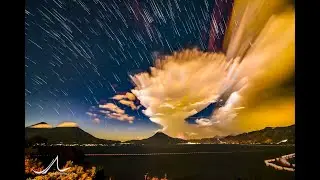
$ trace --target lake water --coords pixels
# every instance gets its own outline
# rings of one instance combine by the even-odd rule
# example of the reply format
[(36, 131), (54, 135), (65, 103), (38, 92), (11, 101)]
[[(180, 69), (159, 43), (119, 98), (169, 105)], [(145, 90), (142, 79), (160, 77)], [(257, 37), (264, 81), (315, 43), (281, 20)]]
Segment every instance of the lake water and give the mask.
[[(109, 147), (83, 147), (82, 150), (89, 155), (84, 159), (91, 164), (98, 166), (103, 167), (105, 176), (108, 177), (112, 176), (116, 180), (143, 180), (146, 173), (155, 176), (162, 177), (166, 174), (169, 179), (176, 180), (227, 180), (232, 179), (265, 180), (281, 180), (294, 179), (294, 173), (282, 171), (278, 171), (264, 165), (264, 160), (295, 152), (293, 146), (284, 146), (228, 145), (177, 145), (175, 146), (156, 147), (144, 146), (131, 146)], [(93, 154), (101, 154), (98, 156), (89, 156)]]

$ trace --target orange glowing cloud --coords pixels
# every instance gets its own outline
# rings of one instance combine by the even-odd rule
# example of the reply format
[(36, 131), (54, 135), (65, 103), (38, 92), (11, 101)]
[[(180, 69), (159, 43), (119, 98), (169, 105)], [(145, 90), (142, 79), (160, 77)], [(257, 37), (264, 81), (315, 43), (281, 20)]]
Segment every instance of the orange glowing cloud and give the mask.
[(52, 128), (53, 126), (47, 123), (43, 122), (39, 123), (38, 123), (34, 125), (30, 126), (30, 128)]
[(117, 100), (125, 99), (126, 97), (126, 95), (114, 95), (116, 96), (112, 97), (112, 99)]
[(99, 108), (104, 109), (105, 109), (115, 112), (119, 114), (124, 114), (125, 112), (125, 111), (121, 109), (121, 108), (116, 105), (112, 103), (106, 103), (108, 104), (99, 105)]
[(56, 127), (79, 127), (79, 125), (77, 123), (69, 121), (64, 121), (66, 122), (63, 122), (57, 125)]
[(131, 107), (132, 110), (136, 110), (137, 108), (133, 102), (132, 101), (124, 100), (120, 100), (119, 103), (120, 103), (127, 106)]
[(134, 101), (136, 99), (135, 95), (129, 92), (125, 92), (127, 93), (125, 95), (121, 95), (120, 93), (120, 95), (116, 95), (113, 97), (112, 98), (112, 99), (117, 100), (127, 99), (131, 101)]
[[(126, 114), (125, 115), (125, 111), (116, 105), (112, 103), (106, 103), (108, 104), (99, 105), (99, 108), (103, 109), (107, 109), (105, 110), (100, 110), (100, 112), (106, 115), (106, 117), (117, 120), (122, 121), (128, 121), (129, 123), (133, 123), (134, 117), (135, 116), (130, 116)], [(120, 100), (122, 103), (123, 104), (131, 106), (133, 105), (127, 102), (132, 102), (130, 101)], [(136, 108), (133, 103), (134, 108)], [(126, 103), (128, 104), (125, 104)]]
[(136, 99), (135, 95), (129, 92), (128, 93), (127, 91), (126, 96), (130, 101), (134, 101)]

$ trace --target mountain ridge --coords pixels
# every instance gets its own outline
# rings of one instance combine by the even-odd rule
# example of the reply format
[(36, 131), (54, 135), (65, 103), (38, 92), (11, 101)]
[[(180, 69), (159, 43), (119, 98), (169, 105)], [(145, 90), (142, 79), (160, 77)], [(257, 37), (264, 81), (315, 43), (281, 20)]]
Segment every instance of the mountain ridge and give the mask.
[(26, 127), (25, 130), (25, 138), (28, 142), (29, 141), (40, 139), (49, 144), (59, 144), (57, 143), (72, 144), (76, 143), (79, 144), (97, 144), (102, 143), (104, 144), (117, 143), (121, 141), (117, 141), (101, 139), (94, 137), (94, 136), (78, 127), (65, 127), (43, 128), (36, 128)]
[[(147, 138), (140, 140), (130, 140), (123, 142), (125, 143), (136, 144), (140, 145), (144, 144), (151, 145), (169, 145), (185, 143), (191, 142), (192, 143), (198, 143), (221, 144), (276, 144), (280, 142), (287, 144), (295, 144), (295, 125), (284, 127), (267, 127), (263, 129), (249, 132), (242, 133), (237, 135), (230, 135), (222, 137), (221, 136), (217, 136), (210, 138), (194, 139), (186, 140), (172, 137), (162, 132), (158, 132), (151, 136)], [(79, 127), (64, 127), (42, 128), (34, 128), (33, 126), (25, 127), (25, 137), (26, 141), (38, 141), (45, 142), (49, 144), (57, 144), (61, 143), (68, 144), (109, 144), (120, 143), (120, 141), (101, 139), (95, 137), (89, 133), (83, 130)], [(42, 124), (46, 124), (45, 122), (41, 122), (34, 125)]]
[(295, 125), (290, 125), (292, 126), (278, 127), (267, 127), (263, 129), (249, 132), (247, 132), (235, 135), (230, 135), (222, 137), (218, 137), (198, 139), (193, 139), (189, 140), (190, 142), (201, 143), (211, 143), (216, 144), (214, 143), (221, 144), (219, 143), (232, 144), (272, 144), (277, 143), (283, 140), (287, 139), (286, 143), (289, 144), (294, 144), (295, 142)]

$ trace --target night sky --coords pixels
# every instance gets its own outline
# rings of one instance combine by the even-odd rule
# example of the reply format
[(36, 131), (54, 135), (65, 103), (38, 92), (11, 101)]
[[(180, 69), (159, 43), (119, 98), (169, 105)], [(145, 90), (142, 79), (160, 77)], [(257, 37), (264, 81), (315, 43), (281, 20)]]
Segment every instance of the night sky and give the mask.
[[(148, 70), (157, 57), (187, 48), (195, 47), (205, 51), (218, 51), (221, 47), (221, 43), (228, 20), (226, 11), (231, 7), (230, 1), (200, 0), (109, 0), (27, 0), (25, 11), (25, 106), (26, 112), (25, 127), (43, 121), (54, 126), (63, 121), (73, 121), (79, 124), (81, 128), (98, 137), (109, 139), (129, 139), (149, 136), (161, 127), (148, 119), (141, 111), (143, 107), (133, 111), (130, 107), (121, 104), (111, 98), (117, 94), (124, 94), (134, 87), (128, 75)], [(132, 123), (109, 118), (99, 111), (99, 106), (109, 102), (116, 104), (130, 116), (134, 117)], [(139, 106), (139, 102), (135, 101), (136, 106)]]

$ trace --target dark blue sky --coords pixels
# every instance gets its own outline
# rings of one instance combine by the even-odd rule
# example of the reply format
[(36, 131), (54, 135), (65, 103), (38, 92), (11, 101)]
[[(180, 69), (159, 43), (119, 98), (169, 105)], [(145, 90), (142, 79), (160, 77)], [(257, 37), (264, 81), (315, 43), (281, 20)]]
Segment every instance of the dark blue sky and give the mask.
[[(25, 12), (25, 90), (26, 126), (42, 121), (55, 125), (62, 121), (75, 121), (84, 129), (101, 136), (104, 132), (108, 132), (106, 136), (115, 131), (125, 133), (129, 132), (138, 136), (146, 132), (151, 133), (159, 127), (142, 114), (141, 109), (134, 111), (128, 107), (117, 104), (130, 115), (135, 117), (134, 123), (123, 122), (101, 116), (102, 121), (98, 124), (93, 123), (92, 118), (85, 113), (91, 108), (107, 102), (118, 104), (109, 98), (119, 93), (126, 92), (133, 88), (128, 75), (148, 70), (156, 57), (186, 48), (197, 47), (203, 50), (213, 50), (212, 47), (208, 47), (213, 9), (222, 5), (221, 1), (207, 0), (143, 0), (139, 1), (131, 0), (53, 0), (27, 0)], [(219, 47), (227, 22), (226, 18), (220, 18), (217, 28), (221, 31), (217, 33), (220, 39), (216, 40), (215, 46)], [(216, 13), (221, 13), (226, 17), (226, 8), (220, 8)]]

